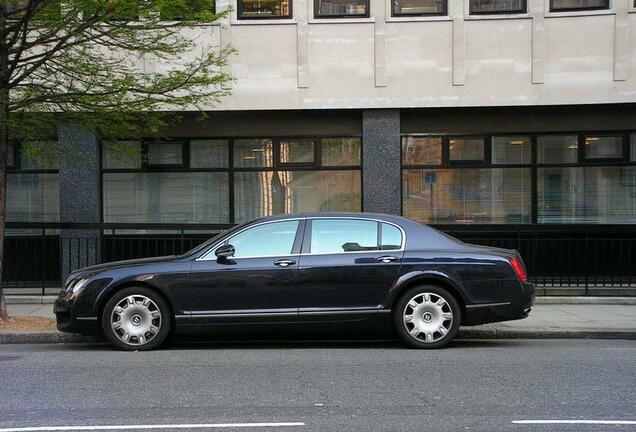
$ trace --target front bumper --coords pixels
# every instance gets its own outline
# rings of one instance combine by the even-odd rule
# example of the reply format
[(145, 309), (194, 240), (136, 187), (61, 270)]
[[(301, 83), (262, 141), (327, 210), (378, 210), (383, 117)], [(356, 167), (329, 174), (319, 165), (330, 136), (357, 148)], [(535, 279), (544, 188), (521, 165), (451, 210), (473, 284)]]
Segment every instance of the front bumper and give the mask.
[(515, 320), (526, 318), (535, 302), (536, 297), (534, 284), (526, 282), (522, 284), (522, 296), (513, 301), (494, 304), (482, 305), (466, 305), (466, 316), (461, 325), (466, 325), (471, 326), (495, 322)]
[(84, 317), (75, 315), (74, 301), (65, 297), (60, 295), (54, 304), (54, 313), (56, 316), (56, 324), (58, 331), (66, 333), (79, 333), (85, 335), (96, 335), (99, 331), (98, 321), (96, 317)]

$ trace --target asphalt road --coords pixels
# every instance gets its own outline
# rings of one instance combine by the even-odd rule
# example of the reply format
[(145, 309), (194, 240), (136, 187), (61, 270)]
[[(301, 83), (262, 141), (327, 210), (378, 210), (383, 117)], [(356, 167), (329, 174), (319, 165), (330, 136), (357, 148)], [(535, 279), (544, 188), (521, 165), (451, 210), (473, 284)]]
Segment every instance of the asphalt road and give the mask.
[[(502, 340), (498, 341), (459, 341), (444, 350), (420, 351), (406, 348), (397, 342), (339, 342), (189, 343), (154, 352), (116, 352), (104, 345), (0, 345), (0, 432), (9, 428), (96, 425), (174, 425), (187, 431), (194, 424), (226, 424), (220, 428), (203, 427), (197, 430), (369, 431), (382, 430), (430, 431), (636, 431), (636, 341), (549, 340)], [(514, 424), (518, 420), (558, 420), (634, 421), (634, 424)], [(279, 426), (233, 428), (235, 423), (292, 423)]]

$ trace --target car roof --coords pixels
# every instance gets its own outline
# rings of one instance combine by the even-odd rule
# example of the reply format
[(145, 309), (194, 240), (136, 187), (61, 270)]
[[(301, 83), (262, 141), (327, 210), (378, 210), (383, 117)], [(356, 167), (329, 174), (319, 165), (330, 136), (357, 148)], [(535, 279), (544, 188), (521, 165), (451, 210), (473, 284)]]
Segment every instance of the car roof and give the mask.
[(409, 224), (414, 224), (421, 225), (409, 219), (399, 216), (379, 213), (357, 212), (312, 212), (310, 213), (299, 213), (283, 214), (258, 218), (254, 222), (260, 222), (277, 220), (294, 219), (334, 217), (341, 218), (367, 218), (396, 223), (402, 225), (406, 223)]

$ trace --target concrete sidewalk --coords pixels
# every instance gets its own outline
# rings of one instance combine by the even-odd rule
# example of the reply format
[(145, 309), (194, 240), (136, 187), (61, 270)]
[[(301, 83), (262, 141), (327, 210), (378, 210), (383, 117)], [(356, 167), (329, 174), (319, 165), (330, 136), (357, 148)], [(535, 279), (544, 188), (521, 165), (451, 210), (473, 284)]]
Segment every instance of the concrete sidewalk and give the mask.
[[(540, 339), (559, 338), (636, 339), (636, 305), (580, 304), (536, 304), (528, 318), (521, 320), (496, 323), (473, 327), (463, 327), (457, 338), (476, 339), (521, 339), (525, 338)], [(76, 335), (68, 335), (55, 332), (35, 333), (31, 332), (11, 333), (0, 330), (0, 343), (45, 343), (76, 342), (82, 340)], [(52, 304), (8, 304), (9, 316), (24, 316), (54, 318)]]

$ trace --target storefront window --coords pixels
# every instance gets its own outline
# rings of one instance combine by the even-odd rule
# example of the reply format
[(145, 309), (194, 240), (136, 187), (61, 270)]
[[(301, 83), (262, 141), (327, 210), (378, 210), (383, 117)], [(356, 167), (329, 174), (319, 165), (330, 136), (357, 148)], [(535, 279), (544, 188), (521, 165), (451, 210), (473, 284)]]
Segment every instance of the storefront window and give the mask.
[(577, 135), (541, 135), (537, 137), (537, 151), (538, 163), (542, 164), (577, 163), (578, 151), (578, 139)]
[(630, 160), (632, 161), (636, 161), (636, 133), (634, 133), (630, 135), (630, 143), (631, 141), (630, 148), (631, 148), (630, 153)]
[(229, 163), (229, 140), (192, 140), (190, 143), (190, 168), (227, 168)]
[(451, 137), (449, 140), (449, 160), (452, 161), (462, 162), (469, 161), (480, 161), (484, 160), (485, 150), (485, 145), (484, 138), (478, 137), (473, 138), (471, 137)]
[(632, 166), (612, 167), (561, 167), (539, 168), (538, 173), (538, 223), (636, 223), (636, 167)]
[(273, 167), (273, 143), (271, 139), (238, 139), (234, 141), (234, 167)]
[(103, 173), (103, 194), (104, 222), (112, 223), (229, 223), (228, 196), (228, 174), (219, 172), (143, 172), (127, 173)]
[(623, 138), (620, 136), (585, 136), (585, 159), (619, 159), (623, 157)]
[(427, 137), (425, 136), (406, 136), (402, 138), (402, 162), (406, 165), (441, 165), (442, 161), (442, 137), (436, 136)]
[(531, 174), (529, 168), (513, 168), (461, 169), (411, 169), (403, 171), (403, 208), (405, 216), (425, 223), (444, 224), (467, 223), (494, 224), (531, 223)]
[(511, 165), (518, 164), (527, 164), (531, 163), (531, 141), (529, 136), (492, 136), (492, 147), (491, 160), (493, 164)]
[(321, 166), (360, 166), (361, 150), (361, 138), (321, 138), (320, 142)]
[(103, 144), (103, 205), (104, 223), (167, 223), (184, 224), (191, 223), (208, 224), (241, 222), (260, 216), (296, 212), (323, 211), (361, 211), (360, 137), (310, 138), (291, 138), (194, 139), (179, 142), (133, 141), (108, 142)]
[(361, 180), (360, 171), (283, 171), (235, 172), (235, 188), (236, 222), (243, 222), (257, 217), (288, 213), (307, 212), (342, 211), (357, 212), (361, 210)]
[[(7, 222), (57, 222), (59, 218), (59, 194), (58, 151), (57, 143), (53, 141), (37, 141), (14, 144), (9, 147), (11, 154), (9, 161), (9, 169), (7, 173), (7, 199), (6, 206)], [(17, 150), (18, 158), (13, 157)]]

